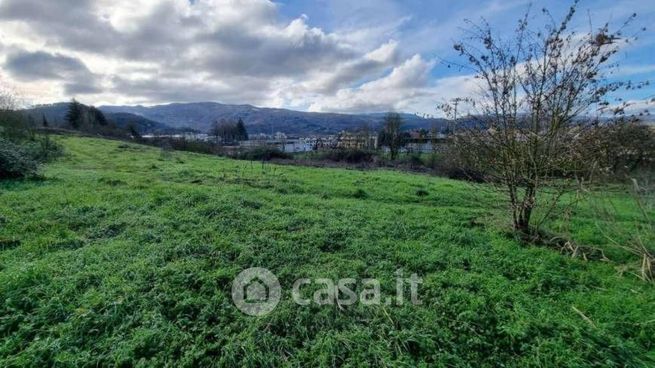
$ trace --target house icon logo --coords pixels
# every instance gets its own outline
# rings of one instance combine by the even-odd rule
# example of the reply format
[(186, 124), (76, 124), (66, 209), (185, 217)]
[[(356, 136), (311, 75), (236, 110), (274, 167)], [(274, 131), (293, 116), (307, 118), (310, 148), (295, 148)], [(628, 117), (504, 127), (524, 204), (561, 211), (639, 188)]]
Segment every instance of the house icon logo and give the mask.
[(277, 278), (270, 270), (263, 268), (256, 267), (243, 270), (234, 280), (232, 286), (232, 298), (237, 308), (247, 315), (256, 316), (262, 316), (271, 312), (277, 305), (281, 297), (281, 288)]

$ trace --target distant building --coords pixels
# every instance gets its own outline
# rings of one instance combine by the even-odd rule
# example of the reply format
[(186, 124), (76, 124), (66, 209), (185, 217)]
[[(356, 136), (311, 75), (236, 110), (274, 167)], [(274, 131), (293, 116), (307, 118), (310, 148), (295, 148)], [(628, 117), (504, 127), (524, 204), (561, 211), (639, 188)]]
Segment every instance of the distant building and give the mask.
[(447, 135), (439, 132), (428, 131), (423, 129), (418, 130), (413, 130), (408, 132), (408, 138), (403, 149), (404, 152), (426, 153), (444, 152), (448, 145)]
[(378, 146), (378, 135), (368, 135), (359, 133), (355, 133), (347, 132), (343, 131), (338, 135), (336, 144), (336, 148), (349, 149), (376, 149)]

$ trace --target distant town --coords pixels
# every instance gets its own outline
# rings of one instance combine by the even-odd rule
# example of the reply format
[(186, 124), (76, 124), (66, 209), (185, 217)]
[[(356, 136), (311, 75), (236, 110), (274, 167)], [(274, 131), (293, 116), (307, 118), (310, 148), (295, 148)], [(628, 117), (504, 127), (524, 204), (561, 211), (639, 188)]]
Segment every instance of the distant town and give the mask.
[[(308, 152), (323, 149), (340, 149), (389, 150), (386, 146), (381, 145), (378, 134), (363, 134), (356, 132), (343, 131), (337, 134), (304, 136), (290, 135), (277, 131), (273, 135), (261, 133), (250, 135), (248, 140), (225, 142), (219, 141), (224, 147), (245, 148), (250, 148), (266, 146), (276, 148), (287, 153)], [(413, 130), (407, 132), (406, 144), (400, 151), (410, 153), (428, 153), (441, 151), (441, 147), (445, 147), (446, 134), (442, 133), (427, 132), (423, 130)], [(185, 132), (177, 134), (145, 134), (142, 138), (182, 138), (207, 142), (214, 142), (216, 138), (206, 133)]]

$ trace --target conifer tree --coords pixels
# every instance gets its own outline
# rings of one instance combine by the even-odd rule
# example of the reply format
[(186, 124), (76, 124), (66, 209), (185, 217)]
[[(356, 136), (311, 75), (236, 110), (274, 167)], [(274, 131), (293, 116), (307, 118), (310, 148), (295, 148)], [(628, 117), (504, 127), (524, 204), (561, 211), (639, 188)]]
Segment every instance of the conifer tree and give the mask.
[(240, 117), (236, 125), (237, 135), (237, 139), (240, 140), (247, 140), (249, 139), (247, 131), (244, 123)]
[(81, 127), (83, 118), (83, 109), (81, 104), (74, 99), (69, 103), (67, 112), (65, 118), (66, 122), (74, 129), (78, 129)]

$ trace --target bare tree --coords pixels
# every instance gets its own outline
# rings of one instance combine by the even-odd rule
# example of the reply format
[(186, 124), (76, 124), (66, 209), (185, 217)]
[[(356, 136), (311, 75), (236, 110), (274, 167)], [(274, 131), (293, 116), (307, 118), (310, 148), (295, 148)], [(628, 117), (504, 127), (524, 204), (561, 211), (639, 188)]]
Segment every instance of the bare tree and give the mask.
[(4, 115), (16, 111), (19, 107), (19, 99), (16, 93), (10, 86), (6, 85), (2, 79), (0, 79), (0, 112)]
[(397, 158), (399, 150), (404, 144), (404, 138), (401, 131), (403, 123), (402, 117), (397, 113), (389, 113), (385, 116), (383, 128), (380, 134), (379, 140), (380, 144), (389, 148), (391, 159), (393, 160)]
[(0, 87), (0, 111), (11, 111), (16, 109), (18, 104), (14, 93), (10, 90), (1, 86)]
[[(610, 31), (608, 23), (599, 29), (580, 34), (569, 30), (577, 5), (576, 0), (563, 19), (557, 23), (545, 8), (546, 26), (532, 30), (528, 24), (529, 10), (521, 20), (512, 38), (508, 40), (498, 37), (485, 21), (480, 25), (469, 22), (469, 38), (454, 45), (455, 50), (468, 61), (466, 66), (472, 70), (480, 88), (480, 94), (457, 99), (440, 107), (460, 125), (453, 138), (456, 151), (461, 162), (469, 168), (484, 172), (489, 181), (499, 185), (508, 196), (514, 229), (526, 234), (535, 234), (540, 225), (553, 211), (564, 194), (576, 188), (576, 183), (587, 179), (585, 175), (594, 163), (593, 157), (584, 157), (576, 142), (583, 131), (591, 126), (585, 118), (590, 112), (610, 105), (608, 100), (614, 91), (622, 87), (630, 87), (630, 83), (609, 81), (606, 77), (613, 67), (611, 60), (622, 44), (631, 40), (622, 34), (631, 18), (616, 31)], [(540, 219), (532, 215), (539, 206)], [(615, 109), (615, 113), (620, 114), (622, 109)]]
[(19, 100), (15, 92), (10, 88), (0, 84), (0, 135), (6, 137), (14, 139), (20, 139), (25, 138), (30, 134), (27, 123), (24, 115), (18, 111), (19, 107)]
[(214, 142), (215, 144), (219, 144), (221, 140), (222, 134), (221, 126), (218, 121), (214, 121), (209, 132), (209, 136), (213, 137), (214, 138)]

